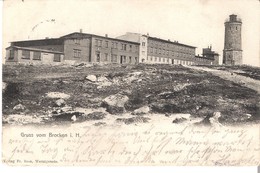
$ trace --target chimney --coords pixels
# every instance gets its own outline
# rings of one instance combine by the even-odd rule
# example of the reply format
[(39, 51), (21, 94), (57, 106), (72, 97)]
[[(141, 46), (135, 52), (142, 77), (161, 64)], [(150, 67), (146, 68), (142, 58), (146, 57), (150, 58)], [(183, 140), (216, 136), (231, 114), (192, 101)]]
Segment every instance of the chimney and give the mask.
[(108, 34), (105, 34), (105, 37), (108, 37)]
[(49, 39), (49, 37), (45, 37), (45, 39)]
[(80, 33), (84, 32), (82, 31), (84, 30), (80, 29)]
[(149, 36), (149, 33), (147, 33), (147, 36)]

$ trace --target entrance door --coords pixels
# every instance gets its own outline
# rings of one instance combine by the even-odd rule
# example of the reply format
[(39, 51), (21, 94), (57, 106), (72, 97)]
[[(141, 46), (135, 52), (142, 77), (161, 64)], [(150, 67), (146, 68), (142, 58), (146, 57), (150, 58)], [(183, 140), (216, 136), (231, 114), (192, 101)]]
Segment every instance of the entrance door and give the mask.
[(120, 56), (120, 64), (123, 64), (123, 56)]
[(100, 52), (96, 52), (96, 61), (99, 62), (100, 62)]

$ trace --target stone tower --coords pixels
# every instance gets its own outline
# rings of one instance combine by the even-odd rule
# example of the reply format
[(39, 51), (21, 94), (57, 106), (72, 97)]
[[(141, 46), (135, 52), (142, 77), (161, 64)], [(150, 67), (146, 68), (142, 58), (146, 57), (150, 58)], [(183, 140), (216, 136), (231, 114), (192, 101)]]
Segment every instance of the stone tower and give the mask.
[(241, 39), (241, 26), (242, 24), (241, 19), (240, 19), (236, 17), (238, 16), (233, 14), (229, 16), (229, 21), (228, 19), (225, 23), (225, 37), (223, 55), (223, 64), (226, 65), (241, 65), (242, 63), (242, 48)]

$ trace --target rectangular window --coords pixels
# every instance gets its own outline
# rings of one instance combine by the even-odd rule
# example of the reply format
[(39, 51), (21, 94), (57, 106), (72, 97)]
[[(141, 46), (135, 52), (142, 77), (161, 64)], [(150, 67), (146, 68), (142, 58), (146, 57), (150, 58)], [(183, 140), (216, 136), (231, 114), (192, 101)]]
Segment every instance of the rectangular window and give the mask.
[(99, 40), (95, 39), (95, 46), (98, 46), (98, 41)]
[(161, 57), (159, 57), (159, 62), (161, 62)]
[(34, 52), (33, 53), (33, 60), (41, 60), (41, 52), (36, 51)]
[(155, 61), (157, 61), (157, 57), (155, 57)]
[(102, 47), (102, 40), (99, 40), (98, 45), (100, 47)]
[(7, 59), (14, 59), (14, 50), (11, 49), (9, 52), (9, 58)]
[(161, 48), (159, 48), (159, 54), (161, 54)]
[(117, 60), (117, 55), (113, 54), (112, 55), (111, 62), (115, 62), (116, 64)]
[(133, 57), (129, 56), (129, 63), (132, 63), (132, 58)]
[(61, 62), (61, 55), (59, 54), (54, 54), (54, 62)]
[(129, 50), (131, 53), (132, 49), (132, 45), (129, 45)]
[(22, 50), (22, 59), (30, 59), (30, 51), (26, 50)]
[(108, 61), (108, 55), (109, 54), (105, 53), (104, 61)]
[(169, 55), (169, 50), (167, 50), (166, 55)]
[(74, 39), (75, 44), (80, 44), (80, 39)]
[(145, 42), (142, 42), (142, 46), (145, 46)]
[(155, 49), (155, 53), (157, 54), (158, 53), (158, 49), (156, 47)]
[(151, 46), (150, 51), (152, 54), (153, 52), (153, 48)]
[(77, 49), (73, 49), (74, 58), (80, 58), (81, 56), (81, 50)]
[(108, 41), (106, 41), (105, 44), (106, 48), (108, 48)]
[(138, 52), (138, 46), (135, 46), (136, 52)]

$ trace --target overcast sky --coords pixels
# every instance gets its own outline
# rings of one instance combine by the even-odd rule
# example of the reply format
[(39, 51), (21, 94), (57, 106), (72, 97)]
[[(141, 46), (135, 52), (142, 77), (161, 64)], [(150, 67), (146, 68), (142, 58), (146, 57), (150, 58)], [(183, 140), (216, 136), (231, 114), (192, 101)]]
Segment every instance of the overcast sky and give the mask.
[[(259, 50), (260, 42), (260, 4), (258, 0), (33, 0), (5, 0), (3, 7), (3, 49), (9, 46), (8, 42), (20, 40), (33, 39), (39, 39), (47, 37), (54, 38), (73, 32), (78, 32), (80, 28), (86, 33), (102, 35), (108, 34), (112, 38), (123, 34), (126, 32), (135, 32), (145, 34), (149, 33), (150, 36), (158, 37), (163, 39), (178, 40), (179, 42), (197, 47), (196, 54), (201, 54), (203, 48), (212, 45), (213, 49), (221, 55), (224, 47), (224, 21), (228, 18), (230, 14), (237, 14), (242, 20), (242, 37), (243, 63), (253, 65), (260, 66)], [(5, 58), (5, 50), (3, 56)]]

